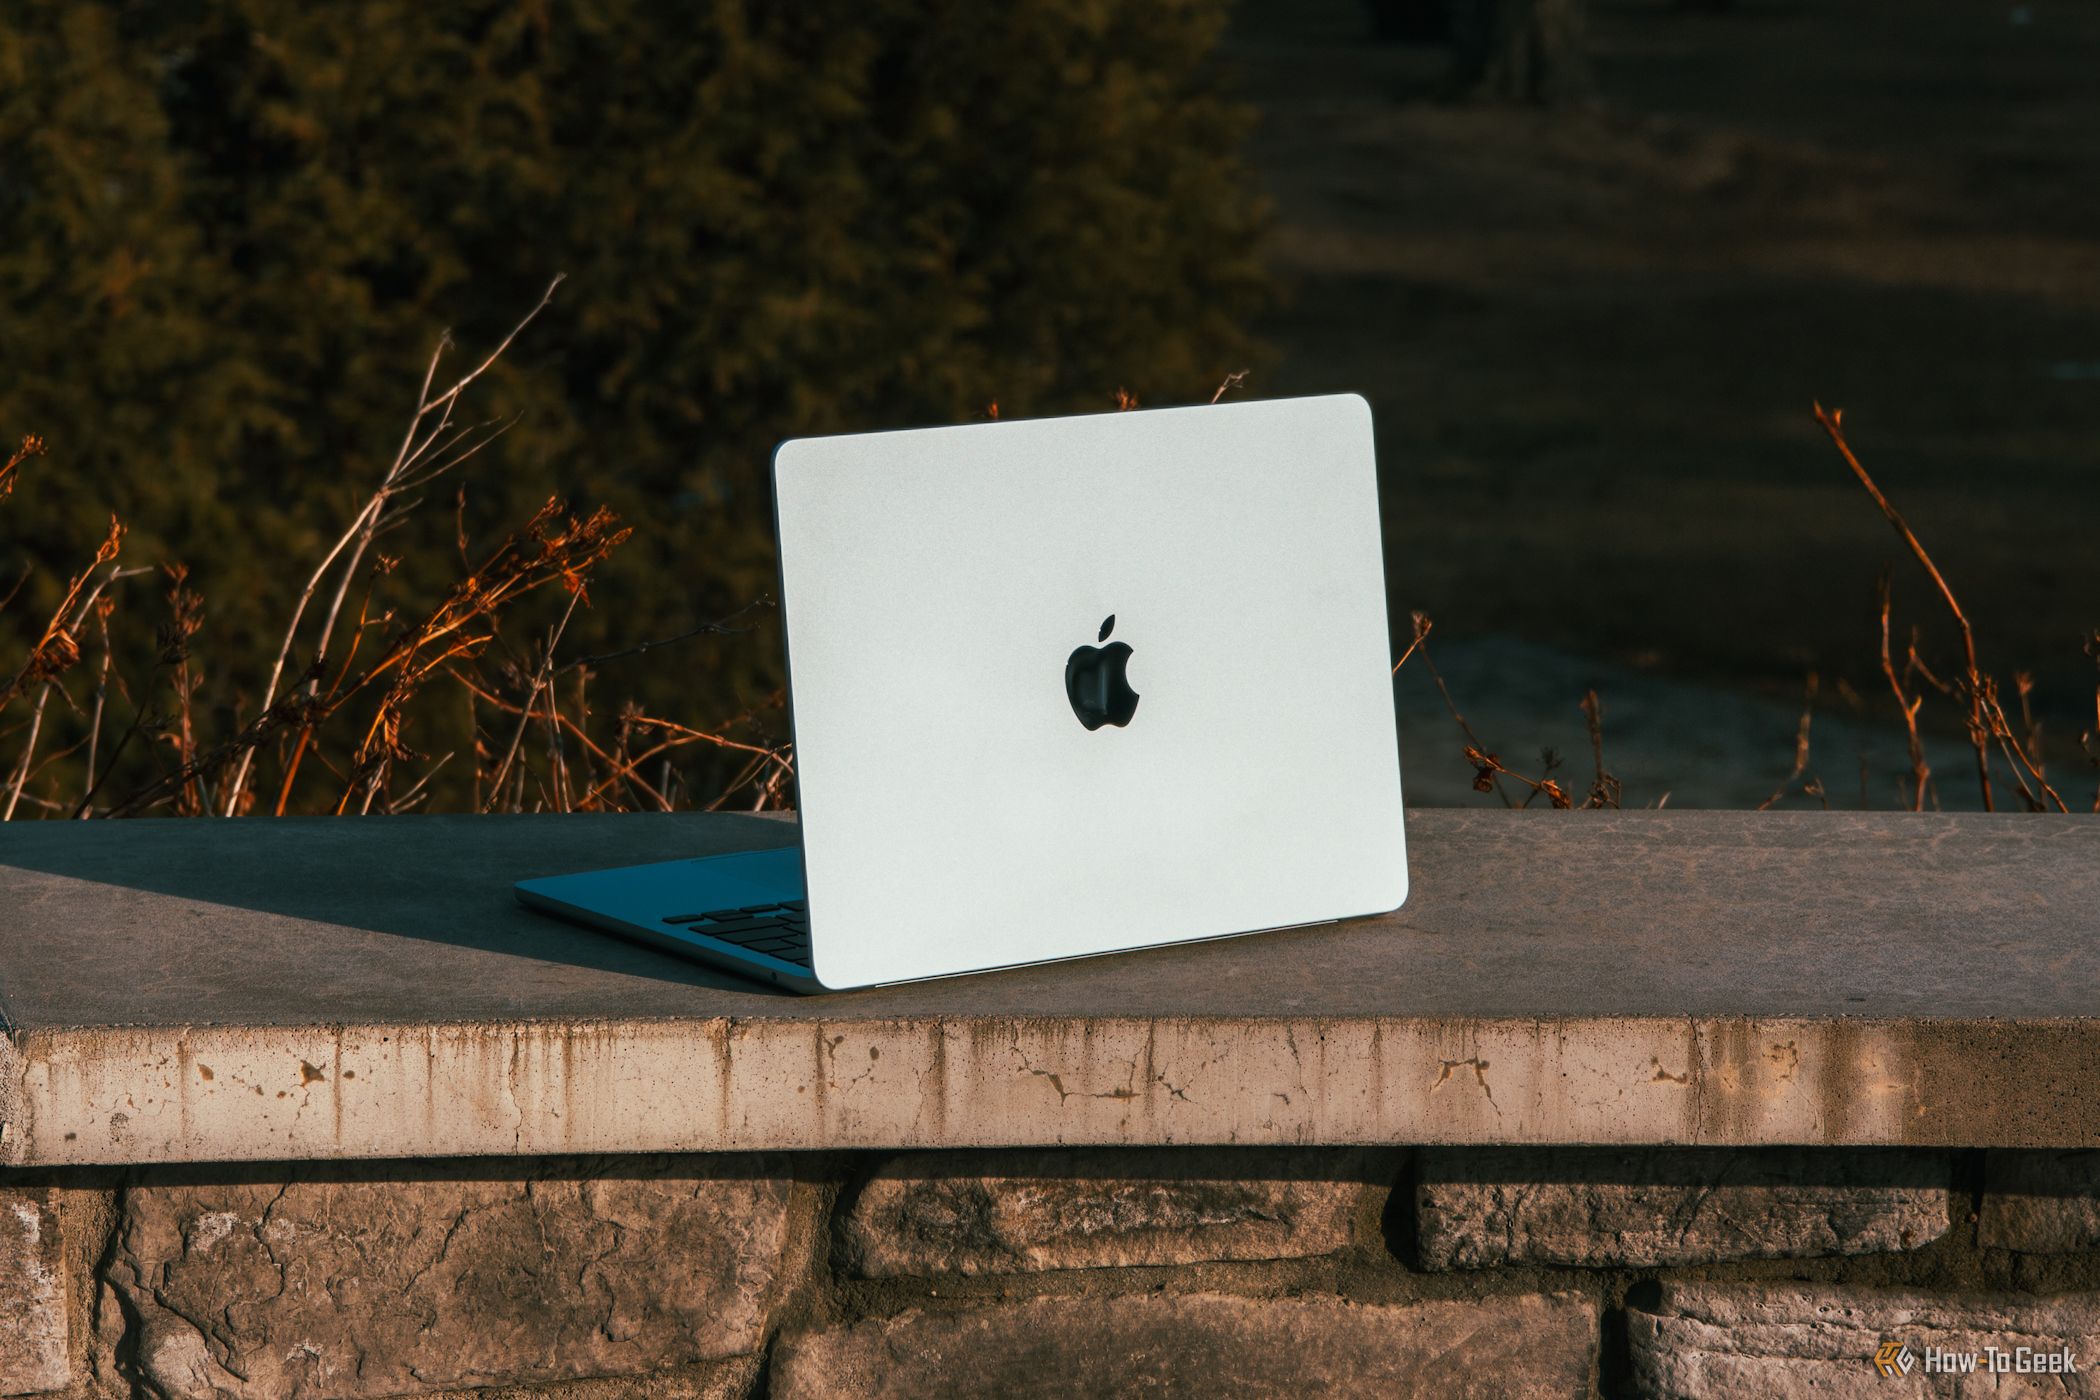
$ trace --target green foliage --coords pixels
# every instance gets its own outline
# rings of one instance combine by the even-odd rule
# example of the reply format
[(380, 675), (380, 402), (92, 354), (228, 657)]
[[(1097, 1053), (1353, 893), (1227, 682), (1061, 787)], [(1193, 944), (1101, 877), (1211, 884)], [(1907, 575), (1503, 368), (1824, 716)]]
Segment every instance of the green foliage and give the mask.
[[(564, 645), (579, 652), (677, 631), (771, 590), (767, 454), (783, 436), (901, 425), (1101, 407), (1124, 384), (1161, 403), (1199, 398), (1248, 353), (1242, 327), (1257, 295), (1257, 210), (1235, 150), (1247, 117), (1218, 91), (1211, 58), (1224, 0), (830, 0), (820, 3), (485, 0), (174, 0), (18, 0), (0, 10), (0, 439), (41, 432), (53, 454), (0, 516), (0, 568), (23, 542), (37, 573), (0, 625), (0, 658), (14, 654), (117, 512), (131, 527), (127, 561), (185, 560), (205, 601), (202, 657), (223, 729), (253, 700), (303, 578), (390, 462), (431, 345), (450, 326), (470, 365), (565, 271), (559, 298), (490, 378), (486, 403), (518, 423), (469, 475), (468, 525), (483, 539), (552, 494), (615, 507), (641, 528), (597, 580)], [(758, 698), (779, 680), (771, 648), (718, 641), (607, 678), (697, 723)], [(451, 510), (436, 501), (382, 547), (404, 561), (386, 586), (427, 605), (459, 573)]]

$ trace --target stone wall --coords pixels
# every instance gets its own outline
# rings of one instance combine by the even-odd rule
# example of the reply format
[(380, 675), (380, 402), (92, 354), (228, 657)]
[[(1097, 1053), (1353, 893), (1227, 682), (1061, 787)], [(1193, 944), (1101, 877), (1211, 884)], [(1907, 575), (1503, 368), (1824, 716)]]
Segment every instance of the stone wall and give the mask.
[[(1270, 1395), (1552, 1397), (2100, 1393), (2100, 1153), (1771, 1149), (1241, 1149), (1223, 1148), (580, 1158), (142, 1169), (0, 1174), (0, 1395), (86, 1397), (567, 1397)], [(1876, 1377), (1871, 1357), (1886, 1342), (1950, 1350), (2071, 1348), (2074, 1375), (1963, 1377), (1912, 1370), (1899, 1388)]]

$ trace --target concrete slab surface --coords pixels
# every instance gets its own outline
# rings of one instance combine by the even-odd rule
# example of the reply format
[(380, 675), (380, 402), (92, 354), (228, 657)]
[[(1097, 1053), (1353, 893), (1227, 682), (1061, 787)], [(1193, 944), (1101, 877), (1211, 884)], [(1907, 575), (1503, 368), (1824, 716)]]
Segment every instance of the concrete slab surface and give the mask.
[(0, 840), (0, 1162), (24, 1164), (774, 1148), (1151, 1143), (1523, 1142), (2100, 1146), (2100, 820), (2083, 817), (1418, 810), (1410, 815), (1411, 902), (1388, 918), (813, 999), (790, 996), (515, 907), (508, 888), (518, 877), (792, 842), (792, 824), (728, 815), (470, 817), (10, 824)]

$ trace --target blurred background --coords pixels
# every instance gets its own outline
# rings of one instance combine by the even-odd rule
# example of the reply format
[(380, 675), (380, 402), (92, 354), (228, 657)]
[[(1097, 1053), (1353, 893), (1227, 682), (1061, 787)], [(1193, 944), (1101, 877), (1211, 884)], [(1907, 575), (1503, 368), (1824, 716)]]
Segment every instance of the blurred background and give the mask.
[[(23, 816), (128, 811), (777, 803), (784, 731), (765, 479), (771, 445), (787, 435), (1206, 401), (1238, 370), (1241, 396), (1361, 391), (1377, 410), (1396, 659), (1425, 612), (1434, 632), (1395, 677), (1410, 800), (1486, 803), (1428, 659), (1486, 748), (1514, 769), (1591, 786), (1584, 693), (1599, 694), (1607, 759), (1629, 805), (1913, 805), (1915, 768), (1881, 654), (1876, 578), (1892, 565), (1895, 666), (1911, 645), (1950, 696), (1905, 667), (1933, 776), (1924, 805), (1978, 805), (1954, 621), (1810, 413), (1814, 401), (1845, 408), (1848, 436), (1959, 594), (2022, 741), (2074, 809), (2090, 805), (2100, 584), (2100, 6), (1881, 0), (1199, 0), (711, 4), (23, 0), (0, 13), (0, 435), (42, 435), (0, 508), (0, 791)], [(633, 532), (601, 557), (563, 557), (416, 685), (390, 645), (430, 619), (550, 497), (577, 515), (608, 505)], [(555, 296), (459, 403), (473, 457), (386, 502), (371, 545), (316, 573), (396, 462), (434, 346), (451, 331), (440, 391), (494, 352), (560, 273)], [(320, 667), (322, 604), (340, 588), (347, 612)], [(264, 715), (298, 684), (341, 707)], [(127, 529), (119, 557), (89, 569), (113, 512)], [(1813, 744), (1796, 774), (1804, 696), (1812, 694)], [(303, 588), (323, 599), (284, 641)]]

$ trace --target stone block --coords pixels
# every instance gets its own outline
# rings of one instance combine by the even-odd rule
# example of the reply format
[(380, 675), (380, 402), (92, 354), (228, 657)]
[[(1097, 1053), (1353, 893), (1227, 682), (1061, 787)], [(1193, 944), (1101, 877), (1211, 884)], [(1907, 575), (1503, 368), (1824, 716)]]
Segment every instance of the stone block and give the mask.
[[(1655, 1309), (1628, 1309), (1628, 1341), (1634, 1393), (1649, 1400), (1729, 1400), (1749, 1396), (1779, 1400), (1891, 1394), (2015, 1400), (2019, 1397), (2100, 1397), (2100, 1352), (2100, 1294), (2063, 1295), (2045, 1299), (1999, 1295), (1934, 1296), (1915, 1292), (1806, 1284), (1683, 1284), (1666, 1284)], [(1986, 1348), (1999, 1348), (2009, 1369), (2018, 1347), (2045, 1355), (2068, 1347), (2079, 1369), (2068, 1374), (1991, 1373)], [(1977, 1356), (1973, 1372), (1943, 1369), (1927, 1351)], [(1894, 1381), (1878, 1372), (1875, 1359), (1885, 1345), (1899, 1373)]]
[(1878, 1149), (1578, 1148), (1429, 1149), (1421, 1153), (1415, 1205), (1422, 1266), (1436, 1271), (1521, 1264), (1596, 1267), (1653, 1267), (1738, 1259), (1863, 1254), (1916, 1248), (1945, 1234), (1950, 1221), (1950, 1160), (1940, 1152)]
[(478, 1388), (434, 1393), (427, 1400), (750, 1400), (756, 1393), (763, 1357), (751, 1354), (674, 1372), (661, 1372), (635, 1377), (589, 1379), (542, 1386)]
[(2100, 1248), (2100, 1150), (2000, 1150), (1987, 1154), (1984, 1195), (1978, 1221), (1978, 1242), (1985, 1246), (2034, 1253), (2072, 1252)]
[(961, 1312), (914, 1312), (786, 1339), (774, 1352), (771, 1393), (778, 1400), (805, 1400), (996, 1396), (1011, 1400), (1182, 1395), (1376, 1397), (1380, 1400), (1570, 1400), (1590, 1395), (1597, 1347), (1595, 1304), (1573, 1296), (1524, 1295), (1392, 1305), (1354, 1304), (1334, 1297), (1260, 1298), (1196, 1294), (1037, 1299)]
[(887, 1160), (864, 1185), (842, 1223), (842, 1246), (853, 1268), (867, 1276), (999, 1273), (1311, 1256), (1339, 1251), (1349, 1243), (1352, 1215), (1363, 1194), (1364, 1154), (1350, 1150), (1156, 1149), (904, 1154)]
[(56, 1189), (0, 1187), (0, 1396), (30, 1395), (63, 1389), (71, 1383), (67, 1312), (67, 1289)]
[(148, 1386), (169, 1397), (362, 1397), (645, 1373), (753, 1352), (760, 1346), (786, 1239), (790, 1183), (780, 1165), (739, 1157), (654, 1157), (488, 1164), (467, 1162), (163, 1172), (126, 1192), (110, 1279), (135, 1322), (136, 1364)]

